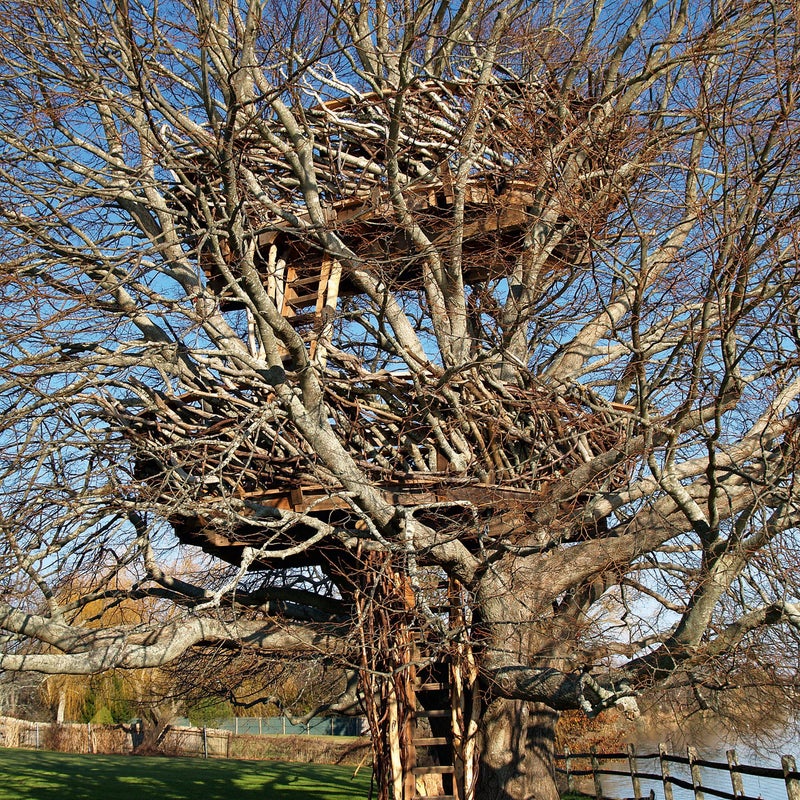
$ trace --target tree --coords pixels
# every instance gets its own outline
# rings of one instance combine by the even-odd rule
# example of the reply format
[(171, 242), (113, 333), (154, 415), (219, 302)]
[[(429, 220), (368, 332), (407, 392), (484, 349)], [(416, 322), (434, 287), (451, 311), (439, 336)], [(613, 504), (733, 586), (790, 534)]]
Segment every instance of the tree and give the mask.
[[(798, 26), (791, 2), (527, 3), (506, 0), (394, 3), (341, 0), (177, 0), (151, 6), (124, 0), (2, 2), (2, 485), (4, 670), (76, 673), (161, 666), (194, 649), (236, 646), (270, 654), (315, 654), (345, 667), (354, 675), (337, 707), (362, 705), (370, 722), (381, 798), (411, 796), (402, 774), (412, 758), (408, 730), (410, 677), (449, 669), (455, 722), (446, 732), (465, 797), (552, 800), (552, 730), (560, 709), (597, 712), (654, 685), (688, 688), (705, 704), (743, 673), (791, 691), (800, 609), (797, 598), (798, 196)], [(181, 613), (98, 629), (81, 624), (81, 607), (125, 598), (155, 598)], [(175, 541), (215, 557), (194, 576), (173, 569)], [(63, 603), (59, 587), (90, 574), (86, 595)]]

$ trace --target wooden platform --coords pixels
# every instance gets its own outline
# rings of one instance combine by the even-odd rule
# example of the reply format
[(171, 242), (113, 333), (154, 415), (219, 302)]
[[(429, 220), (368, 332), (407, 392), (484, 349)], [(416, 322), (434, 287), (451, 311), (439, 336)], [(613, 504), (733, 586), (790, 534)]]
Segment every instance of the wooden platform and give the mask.
[[(277, 225), (257, 237), (256, 264), (268, 294), (287, 318), (298, 318), (297, 323), (312, 322), (303, 315), (319, 316), (325, 306), (335, 308), (337, 298), (356, 295), (360, 292), (350, 276), (352, 271), (322, 251), (317, 243), (299, 235), (295, 226)], [(498, 189), (477, 178), (466, 186), (464, 219), (460, 239), (463, 279), (468, 286), (506, 277), (514, 269), (525, 233), (536, 218), (535, 187), (523, 180)], [(326, 224), (356, 256), (358, 267), (373, 272), (393, 289), (412, 290), (421, 288), (426, 255), (413, 247), (398, 221), (387, 192), (374, 187), (368, 194), (334, 201), (324, 209)], [(452, 217), (454, 202), (452, 186), (445, 180), (438, 183), (413, 186), (405, 193), (407, 204), (419, 225), (431, 241), (431, 248), (446, 260), (453, 231)], [(199, 261), (210, 286), (221, 300), (222, 307), (229, 310), (241, 307), (210, 254), (201, 252)], [(563, 269), (581, 258), (581, 250), (573, 239), (557, 246), (549, 261), (551, 269)], [(309, 224), (308, 214), (302, 214), (299, 222)], [(236, 277), (237, 271), (232, 259), (228, 266)]]

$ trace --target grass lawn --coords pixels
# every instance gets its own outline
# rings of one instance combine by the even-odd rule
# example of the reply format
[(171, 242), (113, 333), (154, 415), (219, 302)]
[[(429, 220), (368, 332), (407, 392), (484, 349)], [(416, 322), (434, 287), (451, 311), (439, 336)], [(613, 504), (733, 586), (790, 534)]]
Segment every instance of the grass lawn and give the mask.
[(144, 800), (148, 798), (159, 800), (248, 800), (268, 798), (278, 800), (360, 800), (368, 795), (370, 771), (362, 768), (354, 780), (354, 767), (245, 761), (77, 755), (0, 748), (0, 800)]

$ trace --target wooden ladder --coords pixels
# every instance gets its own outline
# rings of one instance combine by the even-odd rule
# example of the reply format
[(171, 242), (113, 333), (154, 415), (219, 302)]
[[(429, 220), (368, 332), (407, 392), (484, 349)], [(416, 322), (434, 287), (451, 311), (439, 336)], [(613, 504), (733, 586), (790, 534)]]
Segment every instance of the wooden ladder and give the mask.
[[(416, 678), (414, 690), (416, 707), (412, 715), (412, 764), (407, 777), (406, 794), (409, 800), (424, 798), (431, 800), (460, 800), (460, 794), (456, 785), (455, 764), (455, 755), (453, 751), (452, 714), (450, 698), (449, 665), (444, 662), (437, 662), (431, 667), (436, 667), (447, 677), (443, 680), (441, 675), (430, 678), (423, 675)], [(429, 775), (441, 777), (440, 794), (418, 794), (417, 780)], [(448, 735), (443, 735), (419, 731), (419, 723), (423, 720), (427, 720), (430, 727), (442, 728), (442, 721), (447, 725)], [(447, 696), (447, 707), (425, 708), (420, 700), (427, 700), (424, 705), (431, 706), (430, 697), (435, 694)], [(434, 757), (426, 760), (440, 761), (439, 763), (422, 765), (418, 763), (418, 755), (422, 752), (435, 753)]]

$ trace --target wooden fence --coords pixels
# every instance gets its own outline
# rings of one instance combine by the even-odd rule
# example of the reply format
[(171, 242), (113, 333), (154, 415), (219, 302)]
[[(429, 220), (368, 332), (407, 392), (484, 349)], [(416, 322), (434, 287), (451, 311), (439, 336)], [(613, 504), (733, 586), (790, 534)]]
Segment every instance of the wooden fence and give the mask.
[[(119, 754), (130, 753), (133, 749), (132, 731), (129, 726), (115, 725), (94, 725), (90, 723), (55, 723), (33, 722), (0, 715), (0, 746), (15, 748), (44, 749), (62, 752)], [(231, 731), (208, 728), (184, 727), (168, 727), (160, 739), (162, 751), (176, 755), (214, 757), (229, 757), (230, 751)]]
[[(745, 794), (743, 775), (780, 781), (785, 788), (787, 800), (800, 800), (800, 776), (793, 756), (784, 754), (781, 758), (782, 769), (739, 764), (735, 750), (727, 750), (725, 763), (701, 759), (694, 747), (688, 747), (685, 756), (668, 753), (666, 746), (662, 744), (657, 752), (637, 752), (633, 745), (629, 745), (626, 752), (598, 753), (594, 747), (587, 753), (573, 753), (566, 747), (563, 755), (557, 755), (557, 772), (565, 779), (567, 790), (600, 798), (607, 796), (603, 789), (603, 775), (629, 779), (633, 798), (655, 797), (655, 791), (652, 787), (646, 795), (642, 790), (642, 781), (657, 782), (662, 788), (664, 800), (675, 800), (675, 788), (683, 790), (696, 800), (706, 800), (707, 796), (726, 800), (764, 800), (759, 796)], [(712, 780), (711, 786), (703, 770), (710, 770), (717, 779), (726, 772), (731, 791), (719, 787), (720, 780)], [(642, 761), (657, 764), (658, 772), (641, 769)]]

